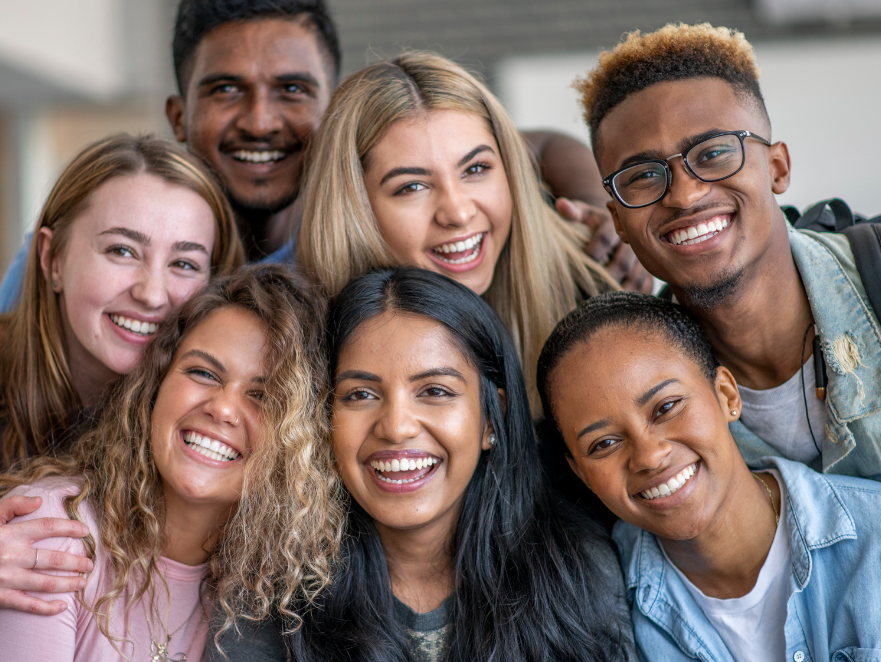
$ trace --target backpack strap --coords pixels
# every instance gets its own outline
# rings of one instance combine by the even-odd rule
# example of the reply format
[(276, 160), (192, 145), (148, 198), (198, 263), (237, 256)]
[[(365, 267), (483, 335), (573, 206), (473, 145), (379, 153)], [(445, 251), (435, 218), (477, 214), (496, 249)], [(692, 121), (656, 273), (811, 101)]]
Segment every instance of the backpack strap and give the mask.
[(808, 229), (821, 232), (826, 231), (842, 232), (846, 228), (855, 225), (855, 218), (849, 206), (842, 199), (832, 198), (815, 204), (796, 220), (792, 218), (794, 214), (788, 209), (784, 208), (784, 213), (795, 229)]
[(873, 308), (877, 319), (881, 319), (881, 229), (877, 223), (866, 222), (843, 228), (842, 233), (847, 237), (854, 255), (856, 267), (872, 308)]

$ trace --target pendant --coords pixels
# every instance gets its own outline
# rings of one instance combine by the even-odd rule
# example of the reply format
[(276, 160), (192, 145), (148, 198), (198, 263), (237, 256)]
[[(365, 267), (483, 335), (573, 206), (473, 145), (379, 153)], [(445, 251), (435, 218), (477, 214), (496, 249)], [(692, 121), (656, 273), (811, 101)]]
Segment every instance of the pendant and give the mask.
[(151, 662), (187, 662), (187, 655), (184, 653), (180, 653), (173, 657), (169, 657), (167, 649), (172, 637), (168, 636), (165, 644), (157, 644), (151, 637)]

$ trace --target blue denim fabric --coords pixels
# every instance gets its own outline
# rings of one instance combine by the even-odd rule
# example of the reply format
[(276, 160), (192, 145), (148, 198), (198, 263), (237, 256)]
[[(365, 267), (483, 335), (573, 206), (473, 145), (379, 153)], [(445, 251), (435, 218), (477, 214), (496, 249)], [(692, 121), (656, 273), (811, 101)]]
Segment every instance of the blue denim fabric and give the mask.
[[(813, 467), (823, 472), (863, 477), (881, 480), (881, 342), (881, 325), (872, 309), (858, 274), (848, 240), (845, 235), (798, 230), (789, 227), (789, 239), (793, 257), (804, 284), (815, 321), (819, 329), (829, 379), (826, 399), (828, 422), (824, 431), (814, 431), (818, 438), (822, 436), (822, 464)], [(738, 420), (729, 428), (749, 466), (760, 457), (780, 454)]]
[(265, 257), (260, 260), (261, 263), (282, 263), (291, 265), (295, 265), (295, 251), (297, 235), (295, 233), (281, 248)]
[[(881, 483), (845, 476), (819, 474), (798, 462), (768, 457), (755, 461), (755, 468), (777, 468), (785, 483), (792, 554), (792, 567), (785, 628), (787, 661), (881, 661), (881, 516)], [(612, 533), (621, 554), (627, 594), (639, 650), (644, 658), (651, 661), (700, 660), (707, 662), (733, 662), (732, 656), (663, 554), (654, 535), (619, 520)]]
[(24, 242), (14, 257), (0, 285), (0, 314), (10, 312), (17, 307), (20, 300), (33, 233), (29, 232), (25, 237)]

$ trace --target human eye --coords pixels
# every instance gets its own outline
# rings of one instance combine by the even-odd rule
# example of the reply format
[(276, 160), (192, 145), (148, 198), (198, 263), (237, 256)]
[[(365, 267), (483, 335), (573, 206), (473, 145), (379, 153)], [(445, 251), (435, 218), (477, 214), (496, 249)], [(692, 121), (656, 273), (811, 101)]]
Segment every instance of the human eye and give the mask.
[(491, 168), (490, 164), (480, 162), (469, 165), (466, 169), (463, 174), (464, 176), (479, 175), (483, 174)]
[(248, 392), (248, 396), (253, 399), (260, 403), (262, 403), (265, 397), (265, 393), (262, 389), (253, 390)]
[(199, 366), (195, 366), (184, 369), (184, 373), (198, 380), (213, 382), (219, 382), (218, 377), (209, 369)]
[(237, 85), (232, 83), (220, 83), (211, 88), (210, 93), (214, 95), (225, 95), (234, 94), (240, 92), (241, 88)]
[(199, 265), (189, 260), (182, 259), (171, 262), (172, 267), (183, 270), (188, 270), (201, 271)]
[(651, 187), (664, 177), (664, 173), (661, 166), (657, 164), (647, 164), (634, 167), (624, 172), (624, 186), (637, 188), (646, 187)]
[(136, 257), (134, 250), (130, 247), (125, 245), (115, 245), (108, 248), (106, 252), (109, 254), (114, 255), (121, 257)]
[(363, 388), (357, 388), (357, 387), (348, 391), (339, 398), (343, 402), (358, 402), (376, 399), (375, 395), (368, 390)]
[(455, 396), (455, 393), (445, 387), (437, 385), (431, 385), (426, 387), (420, 392), (420, 396), (432, 399), (447, 399)]
[(682, 399), (676, 397), (675, 399), (665, 400), (658, 405), (654, 411), (653, 417), (656, 421), (674, 413), (678, 413)]
[(291, 82), (283, 85), (282, 90), (285, 94), (294, 95), (300, 95), (305, 93), (306, 91), (304, 87), (301, 83), (297, 82)]
[(587, 454), (590, 455), (598, 454), (613, 448), (619, 443), (619, 439), (612, 437), (604, 437), (593, 443), (590, 447)]
[(732, 141), (724, 139), (714, 139), (701, 144), (695, 148), (696, 154), (694, 157), (688, 159), (697, 166), (710, 166), (726, 160), (739, 151), (739, 141)]
[(401, 186), (396, 189), (394, 195), (404, 195), (417, 192), (423, 190), (427, 188), (424, 183), (418, 182), (410, 182)]

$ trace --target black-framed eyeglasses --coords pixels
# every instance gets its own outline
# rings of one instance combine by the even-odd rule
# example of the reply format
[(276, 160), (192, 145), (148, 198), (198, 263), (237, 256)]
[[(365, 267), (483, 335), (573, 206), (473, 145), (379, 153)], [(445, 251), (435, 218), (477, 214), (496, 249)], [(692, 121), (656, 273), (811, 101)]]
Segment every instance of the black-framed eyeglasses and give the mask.
[(679, 154), (672, 155), (664, 159), (649, 160), (630, 165), (611, 174), (603, 180), (603, 184), (624, 207), (631, 208), (641, 208), (656, 203), (666, 195), (672, 181), (672, 174), (669, 164), (670, 159), (682, 157), (687, 170), (698, 179), (705, 182), (717, 182), (733, 176), (741, 170), (745, 162), (744, 140), (751, 137), (770, 147), (769, 141), (748, 131), (741, 130), (720, 133), (696, 142)]

